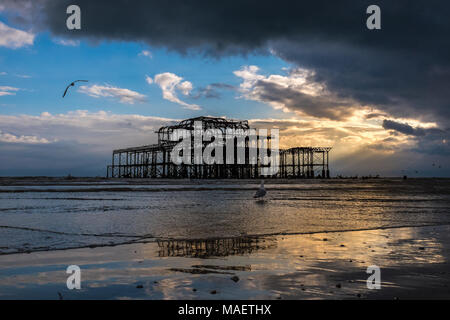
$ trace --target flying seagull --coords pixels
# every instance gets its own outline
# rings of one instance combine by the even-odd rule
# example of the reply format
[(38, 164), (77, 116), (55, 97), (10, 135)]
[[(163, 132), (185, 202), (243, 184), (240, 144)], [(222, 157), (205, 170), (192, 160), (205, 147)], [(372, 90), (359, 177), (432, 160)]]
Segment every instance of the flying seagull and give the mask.
[(261, 184), (259, 188), (256, 192), (254, 196), (254, 198), (262, 198), (266, 195), (266, 191), (264, 187), (264, 179), (263, 181), (262, 179)]
[(88, 82), (88, 80), (75, 80), (75, 81), (68, 85), (66, 88), (62, 97), (64, 98), (69, 88), (69, 87), (74, 86), (76, 82)]

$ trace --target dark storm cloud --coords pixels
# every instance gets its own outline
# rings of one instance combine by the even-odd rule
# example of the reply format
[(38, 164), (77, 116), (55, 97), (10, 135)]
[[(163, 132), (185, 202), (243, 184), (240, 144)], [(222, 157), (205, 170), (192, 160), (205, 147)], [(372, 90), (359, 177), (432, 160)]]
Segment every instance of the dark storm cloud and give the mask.
[(408, 124), (385, 119), (382, 124), (384, 129), (390, 130), (414, 137), (418, 144), (410, 150), (413, 151), (425, 154), (443, 155), (447, 156), (450, 155), (450, 129), (426, 128), (415, 128)]
[(333, 100), (331, 97), (325, 96), (313, 96), (303, 93), (300, 91), (271, 82), (263, 80), (258, 80), (253, 89), (258, 92), (259, 98), (262, 101), (270, 103), (280, 103), (290, 110), (295, 111), (301, 111), (307, 114), (321, 118), (339, 119), (343, 119), (351, 114), (352, 109), (343, 106), (345, 103)]
[[(354, 1), (350, 0), (334, 1), (244, 1), (191, 1), (173, 0), (165, 1), (139, 0), (131, 2), (123, 0), (113, 1), (106, 0), (50, 1), (32, 1), (44, 5), (41, 11), (46, 28), (56, 35), (71, 38), (87, 38), (95, 41), (102, 40), (137, 41), (186, 53), (191, 51), (218, 57), (230, 54), (244, 54), (256, 51), (267, 52), (269, 48), (282, 58), (299, 66), (316, 70), (314, 80), (324, 84), (343, 99), (353, 99), (363, 104), (374, 105), (394, 116), (403, 117), (407, 116), (437, 121), (446, 128), (450, 119), (450, 55), (450, 3), (446, 1)], [(77, 3), (82, 9), (82, 29), (75, 31), (66, 30), (66, 6)], [(369, 31), (365, 26), (367, 6), (375, 3), (381, 7), (382, 30)]]
[[(46, 1), (46, 10), (47, 22), (52, 31), (60, 35), (80, 35), (92, 37), (130, 41), (143, 41), (153, 45), (159, 45), (180, 51), (186, 51), (193, 48), (207, 50), (209, 54), (245, 53), (264, 46), (268, 40), (297, 36), (303, 34), (313, 34), (324, 27), (332, 31), (347, 19), (345, 4), (328, 3), (321, 1), (312, 2), (292, 1), (213, 1), (206, 0), (196, 1), (171, 0), (167, 1), (145, 0), (130, 1), (120, 0), (116, 1), (102, 0), (97, 1), (81, 0), (74, 2), (70, 0)], [(65, 12), (67, 6), (75, 3), (83, 9), (82, 30), (75, 33), (67, 30), (65, 26), (66, 17)], [(357, 23), (361, 22), (361, 15), (355, 15), (350, 19)], [(322, 22), (327, 23), (321, 26)]]
[(434, 136), (442, 136), (446, 135), (448, 130), (443, 130), (436, 128), (427, 128), (429, 129), (421, 128), (415, 128), (410, 125), (406, 123), (402, 123), (391, 120), (385, 119), (382, 124), (383, 128), (387, 129), (388, 130), (394, 130), (407, 135), (418, 136), (423, 136), (427, 135)]
[(383, 120), (383, 125), (382, 123), (383, 128), (387, 129), (388, 130), (394, 130), (404, 134), (416, 136), (421, 136), (425, 135), (425, 130), (421, 128), (415, 128), (406, 123), (400, 123), (395, 121), (389, 120)]
[(314, 43), (306, 41), (302, 44), (284, 41), (275, 43), (278, 54), (286, 60), (316, 71), (313, 80), (324, 83), (330, 91), (336, 92), (341, 98), (349, 98), (354, 99), (365, 105), (372, 105), (394, 116), (419, 118), (429, 121), (437, 121), (445, 125), (450, 120), (450, 91), (446, 89), (450, 84), (450, 56), (436, 56), (436, 51), (443, 50), (448, 52), (448, 48), (439, 48), (438, 43), (445, 45), (448, 40), (443, 39), (430, 48), (429, 55), (415, 51), (406, 52), (401, 49), (384, 51), (380, 48), (351, 47), (330, 43)]
[[(418, 47), (417, 38), (421, 40), (421, 48), (435, 44), (437, 31), (442, 32), (448, 31), (447, 17), (449, 6), (441, 1), (429, 1), (425, 3), (413, 3), (409, 1), (375, 1), (382, 8), (383, 30), (374, 32), (370, 36), (365, 26), (366, 8), (374, 1), (289, 1), (285, 0), (275, 1), (195, 1), (171, 0), (167, 1), (145, 0), (136, 0), (132, 2), (124, 0), (76, 0), (62, 0), (58, 1), (45, 1), (45, 15), (52, 31), (61, 35), (80, 35), (129, 41), (141, 40), (153, 44), (181, 50), (205, 46), (218, 53), (235, 49), (243, 52), (252, 50), (266, 44), (268, 40), (287, 39), (298, 41), (312, 39), (394, 50), (409, 51)], [(82, 10), (82, 30), (74, 32), (66, 29), (66, 7), (71, 4), (78, 4)], [(434, 35), (430, 38), (424, 37)]]

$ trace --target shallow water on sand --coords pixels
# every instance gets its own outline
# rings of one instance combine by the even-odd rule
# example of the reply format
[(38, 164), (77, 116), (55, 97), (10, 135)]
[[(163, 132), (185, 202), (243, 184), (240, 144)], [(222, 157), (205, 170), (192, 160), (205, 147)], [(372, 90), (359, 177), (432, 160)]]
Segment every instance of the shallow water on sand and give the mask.
[[(450, 226), (429, 226), (328, 233), (321, 233), (283, 236), (241, 237), (203, 240), (161, 241), (146, 243), (138, 243), (109, 247), (87, 248), (6, 255), (0, 256), (0, 299), (211, 299), (447, 299), (450, 295), (450, 274), (449, 269), (450, 245)], [(68, 275), (65, 271), (69, 265), (78, 265), (81, 271), (81, 290), (69, 290), (66, 285)], [(381, 268), (380, 290), (370, 290), (367, 286), (367, 266), (377, 265)]]
[(266, 181), (267, 195), (265, 201), (256, 201), (252, 197), (259, 185), (259, 181), (171, 181), (145, 182), (115, 181), (48, 183), (4, 183), (0, 188), (0, 254), (25, 252), (138, 242), (157, 241), (165, 239), (185, 239), (229, 238), (247, 236), (259, 236), (386, 228), (390, 227), (450, 224), (450, 180), (446, 179), (377, 179), (373, 180), (314, 180)]

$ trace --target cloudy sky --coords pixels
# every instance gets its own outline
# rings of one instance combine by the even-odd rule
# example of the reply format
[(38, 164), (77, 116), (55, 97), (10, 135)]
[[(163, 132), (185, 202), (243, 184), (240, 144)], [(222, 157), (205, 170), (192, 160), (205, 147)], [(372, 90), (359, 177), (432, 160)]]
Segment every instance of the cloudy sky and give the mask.
[[(248, 119), (254, 127), (280, 127), (280, 146), (332, 146), (331, 163), (332, 174), (356, 175), (377, 174), (392, 176), (450, 176), (450, 4), (444, 1), (244, 1), (139, 1), (79, 0), (75, 1), (23, 0), (0, 0), (0, 175), (55, 175), (102, 176), (110, 159), (112, 149), (154, 143), (156, 129), (173, 121), (204, 115)], [(75, 3), (81, 8), (81, 30), (68, 30), (66, 8)], [(381, 8), (381, 30), (368, 30), (366, 8), (375, 3)], [(65, 86), (76, 79), (89, 79), (88, 83), (80, 82), (62, 98)]]

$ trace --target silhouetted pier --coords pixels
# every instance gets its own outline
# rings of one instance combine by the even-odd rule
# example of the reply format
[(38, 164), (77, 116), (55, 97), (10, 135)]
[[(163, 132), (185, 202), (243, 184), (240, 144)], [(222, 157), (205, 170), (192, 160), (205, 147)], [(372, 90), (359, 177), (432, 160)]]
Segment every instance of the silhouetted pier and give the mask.
[[(239, 163), (237, 157), (238, 141), (235, 142), (233, 153), (235, 161), (231, 164), (227, 162), (210, 164), (194, 164), (194, 145), (191, 146), (191, 164), (184, 163), (177, 165), (171, 160), (171, 152), (178, 143), (170, 140), (171, 134), (177, 129), (187, 130), (193, 138), (195, 128), (193, 124), (197, 121), (202, 123), (202, 130), (217, 129), (223, 133), (224, 144), (223, 155), (226, 156), (225, 140), (227, 129), (235, 129), (245, 131), (251, 130), (247, 120), (234, 120), (210, 117), (199, 117), (185, 120), (175, 125), (162, 127), (157, 131), (159, 143), (155, 144), (114, 150), (112, 156), (112, 164), (107, 167), (107, 177), (116, 178), (187, 178), (202, 179), (213, 178), (224, 179), (228, 178), (243, 179), (262, 178), (262, 169), (269, 166), (261, 163), (261, 158), (264, 154), (270, 156), (272, 136), (268, 135), (263, 137), (255, 136), (256, 145), (248, 136), (243, 142), (244, 154), (243, 163)], [(313, 178), (317, 177), (330, 178), (329, 161), (329, 152), (332, 147), (295, 147), (293, 148), (279, 150), (279, 167), (277, 173), (272, 175), (273, 178)], [(203, 151), (209, 142), (205, 142), (202, 147)], [(255, 161), (250, 161), (253, 154)]]

